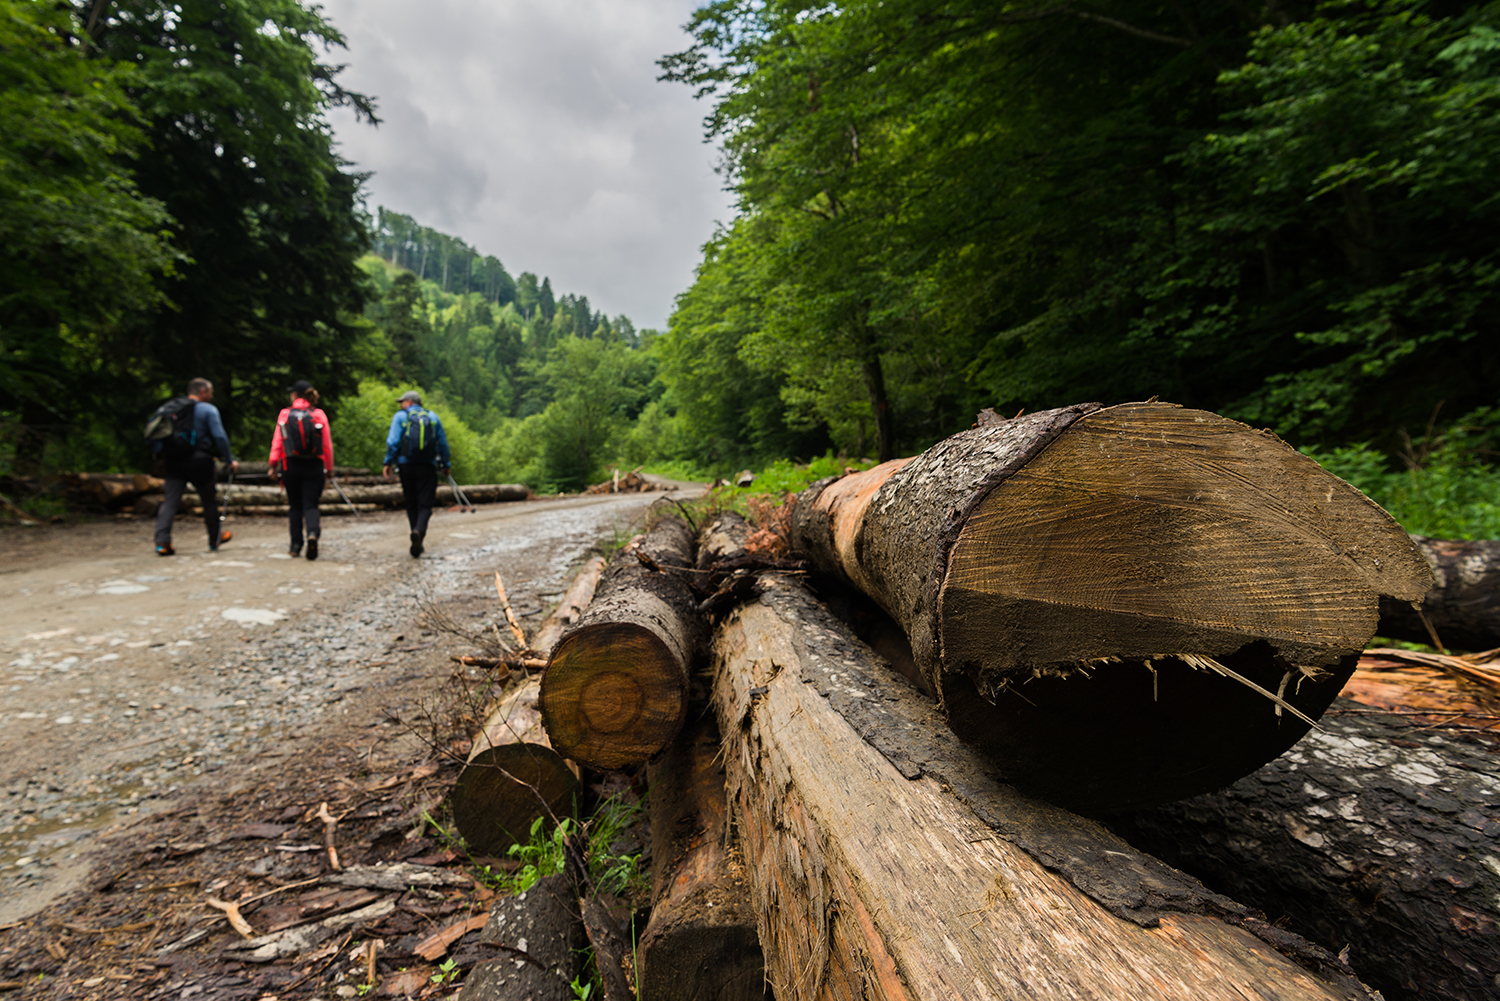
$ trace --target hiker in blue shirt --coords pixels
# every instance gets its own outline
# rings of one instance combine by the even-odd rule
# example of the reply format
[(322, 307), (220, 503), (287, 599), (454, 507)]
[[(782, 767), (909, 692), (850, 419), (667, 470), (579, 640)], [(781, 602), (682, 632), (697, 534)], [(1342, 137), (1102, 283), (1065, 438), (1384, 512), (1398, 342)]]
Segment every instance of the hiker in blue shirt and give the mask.
[(410, 527), (410, 554), (417, 558), (423, 551), (423, 542), (434, 503), (439, 473), (447, 474), (451, 466), (449, 446), (440, 420), (434, 412), (423, 409), (419, 392), (409, 390), (399, 398), (399, 409), (393, 417), (386, 442), (387, 448), (383, 466), (383, 477), (390, 480), (393, 464), (398, 471)]
[(221, 543), (230, 540), (232, 532), (222, 529), (216, 494), (214, 460), (210, 450), (216, 451), (232, 472), (238, 469), (217, 408), (212, 404), (213, 386), (207, 379), (195, 378), (188, 383), (188, 395), (163, 407), (173, 407), (182, 415), (172, 422), (176, 430), (171, 436), (150, 441), (151, 450), (164, 458), (165, 495), (156, 517), (154, 542), (158, 556), (168, 556), (176, 553), (171, 541), (172, 524), (187, 485), (191, 483), (199, 495), (211, 551), (217, 551)]

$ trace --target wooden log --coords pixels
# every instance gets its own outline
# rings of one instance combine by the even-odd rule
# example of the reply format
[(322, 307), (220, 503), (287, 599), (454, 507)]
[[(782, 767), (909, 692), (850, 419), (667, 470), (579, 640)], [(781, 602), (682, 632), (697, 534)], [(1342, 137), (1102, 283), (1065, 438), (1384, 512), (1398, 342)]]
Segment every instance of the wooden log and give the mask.
[(603, 573), (591, 605), (554, 648), (542, 678), (541, 709), (554, 748), (564, 756), (605, 772), (643, 763), (667, 745), (682, 726), (688, 699), (688, 671), (706, 646), (707, 628), (698, 612), (690, 586), (668, 569), (692, 567), (693, 535), (681, 519), (667, 515), (647, 534), (623, 549)]
[(1413, 536), (1413, 541), (1433, 570), (1435, 582), (1423, 601), (1419, 611), (1408, 602), (1385, 597), (1381, 598), (1378, 632), (1382, 636), (1422, 643), (1438, 641), (1447, 649), (1478, 651), (1500, 646), (1500, 540), (1442, 540)]
[(574, 1001), (576, 996), (569, 983), (579, 976), (584, 938), (571, 881), (561, 874), (544, 878), (524, 893), (499, 899), (492, 905), (489, 919), (479, 937), (479, 943), (494, 954), (474, 967), (457, 996), (463, 1001), (513, 1001), (524, 998), (533, 1001)]
[(1136, 845), (1281, 920), (1290, 929), (1336, 946), (1348, 945), (1351, 964), (1390, 1001), (1437, 997), (1469, 1001), (1494, 998), (1500, 979), (1500, 852), (1500, 767), (1493, 747), (1340, 700), (1311, 733), (1287, 754), (1224, 790), (1149, 810), (1111, 818), (1110, 825)]
[(1432, 582), (1427, 566), (1398, 524), (1362, 495), (1274, 437), (1212, 414), (1154, 402), (1105, 408), (1084, 405), (987, 423), (941, 442), (920, 456), (817, 485), (800, 494), (793, 517), (793, 544), (820, 566), (843, 575), (888, 611), (910, 637), (914, 660), (960, 735), (1003, 763), (1009, 780), (1073, 808), (1093, 812), (1144, 806), (1220, 787), (1278, 755), (1302, 736), (1353, 670), (1359, 650), (1374, 632), (1379, 594), (1419, 600)]
[(657, 1001), (758, 1001), (769, 996), (744, 858), (734, 828), (728, 824), (719, 731), (708, 705), (694, 703), (693, 721), (657, 762), (649, 766), (653, 891), (650, 920), (639, 942), (641, 996)]
[(589, 559), (576, 575), (556, 607), (548, 615), (531, 641), (530, 647), (544, 657), (548, 656), (564, 631), (577, 622), (592, 599), (606, 563), (605, 559), (596, 556)]
[(455, 824), (473, 854), (504, 856), (512, 844), (525, 844), (536, 818), (570, 816), (579, 787), (578, 770), (553, 748), (542, 722), (538, 701), (541, 681), (533, 676), (513, 688), (490, 715), (481, 734), (475, 739), (466, 766), (449, 794)]
[(769, 579), (760, 598), (732, 612), (713, 642), (714, 704), (722, 732), (731, 811), (744, 842), (770, 980), (778, 1000), (865, 998), (1190, 999), (1194, 1001), (1373, 997), (1325, 952), (1259, 922), (1242, 907), (1137, 851), (1093, 822), (1024, 796), (995, 780), (985, 758), (952, 740), (928, 700), (889, 675), (847, 630), (793, 582)]

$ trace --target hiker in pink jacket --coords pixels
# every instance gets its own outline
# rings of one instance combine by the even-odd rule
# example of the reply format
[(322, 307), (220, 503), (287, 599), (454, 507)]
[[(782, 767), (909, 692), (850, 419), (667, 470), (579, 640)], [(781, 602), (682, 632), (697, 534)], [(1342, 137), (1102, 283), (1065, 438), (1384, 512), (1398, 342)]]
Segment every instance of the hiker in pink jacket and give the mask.
[(304, 539), (304, 521), (306, 530), (306, 559), (317, 559), (320, 533), (319, 499), (325, 484), (325, 475), (331, 475), (334, 467), (334, 456), (328, 418), (317, 406), (320, 396), (307, 380), (299, 380), (290, 389), (292, 403), (279, 414), (273, 436), (269, 459), (270, 475), (281, 480), (288, 498), (290, 527), (290, 556), (302, 555)]

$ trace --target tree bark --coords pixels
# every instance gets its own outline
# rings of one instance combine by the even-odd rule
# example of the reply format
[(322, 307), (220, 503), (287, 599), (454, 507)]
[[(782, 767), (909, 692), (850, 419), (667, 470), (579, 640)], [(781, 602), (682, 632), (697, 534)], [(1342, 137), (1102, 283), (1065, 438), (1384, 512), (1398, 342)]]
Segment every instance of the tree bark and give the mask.
[(601, 556), (589, 559), (575, 577), (559, 603), (549, 614), (531, 641), (531, 648), (544, 656), (548, 656), (564, 631), (578, 621), (596, 591), (605, 563)]
[(908, 634), (915, 663), (963, 738), (987, 750), (1016, 784), (1078, 810), (1092, 812), (1141, 807), (1220, 787), (1291, 747), (1338, 692), (1375, 627), (1379, 594), (1418, 600), (1430, 587), (1430, 571), (1405, 534), (1377, 505), (1274, 437), (1209, 413), (1150, 402), (1101, 409), (1090, 404), (988, 422), (939, 443), (921, 455), (810, 488), (797, 498), (792, 544), (825, 570), (841, 574), (883, 607)]
[(553, 747), (564, 756), (604, 772), (642, 763), (664, 748), (680, 730), (686, 709), (688, 671), (706, 646), (707, 632), (688, 584), (667, 569), (692, 567), (693, 535), (682, 520), (667, 516), (648, 534), (622, 550), (605, 570), (590, 607), (555, 646), (541, 681), (541, 710)]
[(468, 976), (459, 995), (462, 1001), (513, 1001), (524, 998), (534, 1001), (573, 1001), (575, 994), (569, 983), (578, 976), (584, 938), (571, 881), (563, 874), (543, 878), (526, 892), (497, 900), (492, 906), (490, 917), (478, 940), (492, 949), (494, 957), (478, 964)]
[[(1434, 571), (1435, 583), (1422, 602), (1420, 613), (1407, 601), (1381, 598), (1379, 635), (1415, 642), (1433, 643), (1433, 632), (1444, 648), (1477, 651), (1500, 647), (1500, 541), (1437, 540), (1413, 535), (1413, 541)], [(1432, 630), (1421, 619), (1425, 617)]]
[(653, 901), (650, 920), (639, 942), (641, 995), (654, 1001), (758, 1001), (769, 996), (744, 858), (733, 826), (728, 824), (719, 731), (708, 705), (694, 702), (695, 719), (659, 761), (649, 767), (652, 844)]
[[(983, 758), (951, 740), (927, 700), (891, 676), (845, 628), (792, 581), (766, 580), (762, 596), (733, 612), (715, 637), (713, 702), (722, 732), (731, 811), (744, 843), (770, 980), (779, 1001), (821, 998), (1025, 997), (1031, 999), (1220, 999), (1367, 998), (1371, 996), (1326, 953), (1257, 921), (1247, 911), (1133, 849), (1091, 821), (1022, 796), (994, 779)], [(1276, 949), (1295, 951), (1322, 971), (1293, 962)]]
[(1222, 791), (1146, 811), (1111, 818), (1110, 825), (1137, 846), (1272, 915), (1285, 916), (1291, 929), (1337, 947), (1348, 945), (1351, 964), (1390, 1001), (1437, 997), (1469, 1001), (1494, 998), (1500, 975), (1500, 862), (1494, 847), (1500, 835), (1500, 769), (1493, 748), (1340, 700), (1315, 730), (1287, 754)]
[(475, 740), (466, 766), (449, 795), (455, 824), (474, 855), (504, 856), (511, 845), (527, 842), (532, 824), (539, 817), (568, 816), (579, 787), (578, 769), (554, 750), (544, 728), (538, 706), (540, 679), (528, 678), (509, 692), (490, 716), (481, 734)]

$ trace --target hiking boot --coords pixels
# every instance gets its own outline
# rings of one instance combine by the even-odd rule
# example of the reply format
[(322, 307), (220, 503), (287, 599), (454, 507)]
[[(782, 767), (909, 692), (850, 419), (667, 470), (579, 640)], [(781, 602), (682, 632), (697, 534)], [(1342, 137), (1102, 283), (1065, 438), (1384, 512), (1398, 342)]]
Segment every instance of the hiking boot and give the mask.
[(218, 541), (210, 544), (210, 551), (216, 552), (221, 544), (228, 541), (232, 538), (232, 531), (226, 529), (221, 531), (220, 537)]
[(292, 557), (298, 557), (301, 555), (302, 549), (301, 545), (291, 545), (288, 550), (288, 554)]
[(158, 556), (169, 556), (175, 554), (175, 549), (169, 544), (165, 545), (160, 545), (156, 546), (156, 552)]
[(316, 560), (318, 556), (318, 538), (314, 536), (307, 539), (306, 548), (306, 560)]
[(409, 549), (411, 557), (419, 557), (424, 550), (423, 543), (424, 533), (414, 531), (410, 533), (411, 544)]

